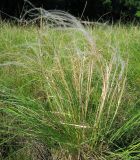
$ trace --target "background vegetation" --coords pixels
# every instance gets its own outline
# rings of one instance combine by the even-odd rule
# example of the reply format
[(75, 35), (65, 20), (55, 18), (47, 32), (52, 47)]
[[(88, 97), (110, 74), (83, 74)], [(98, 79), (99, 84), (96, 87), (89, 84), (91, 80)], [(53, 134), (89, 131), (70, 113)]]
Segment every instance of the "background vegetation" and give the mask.
[[(129, 21), (135, 19), (139, 20), (140, 14), (140, 1), (138, 0), (75, 0), (31, 0), (29, 1), (37, 7), (43, 7), (48, 10), (49, 9), (59, 9), (67, 11), (73, 14), (73, 15), (81, 17), (82, 14), (82, 18), (84, 19), (97, 20), (117, 20), (121, 18), (123, 22), (124, 21)], [(23, 7), (25, 7), (24, 9), (29, 9), (29, 5), (23, 6), (27, 2), (23, 0), (12, 0), (14, 1), (6, 0), (1, 0), (0, 5), (0, 10), (10, 15), (11, 16), (20, 17), (21, 13), (22, 13)], [(4, 18), (8, 18), (9, 17), (2, 13), (1, 12), (1, 16)], [(81, 13), (83, 13), (84, 10), (84, 14)]]

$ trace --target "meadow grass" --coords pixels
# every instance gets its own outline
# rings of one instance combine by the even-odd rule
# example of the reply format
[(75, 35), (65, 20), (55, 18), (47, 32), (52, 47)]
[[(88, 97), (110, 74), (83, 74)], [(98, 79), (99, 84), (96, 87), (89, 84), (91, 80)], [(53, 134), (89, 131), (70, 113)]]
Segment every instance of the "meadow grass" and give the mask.
[(0, 26), (0, 108), (1, 121), (0, 140), (0, 158), (13, 160), (48, 159), (85, 160), (89, 159), (102, 160), (113, 160), (117, 159), (128, 160), (135, 160), (140, 159), (140, 110), (139, 106), (140, 102), (140, 44), (140, 30), (139, 26), (110, 25), (89, 27), (78, 30), (75, 28), (54, 28), (29, 26), (25, 27), (2, 23)]

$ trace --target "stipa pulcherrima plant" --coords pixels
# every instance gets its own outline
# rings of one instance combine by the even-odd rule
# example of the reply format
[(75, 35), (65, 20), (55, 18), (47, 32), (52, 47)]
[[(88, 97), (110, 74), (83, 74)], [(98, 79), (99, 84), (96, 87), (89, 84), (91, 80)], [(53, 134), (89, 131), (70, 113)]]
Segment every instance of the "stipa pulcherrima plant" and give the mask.
[[(31, 79), (28, 85), (33, 82), (37, 83), (37, 87), (33, 97), (28, 97), (21, 95), (23, 94), (14, 95), (14, 92), (5, 87), (1, 86), (1, 90), (0, 95), (2, 107), (1, 108), (1, 112), (5, 117), (2, 126), (1, 134), (11, 138), (15, 137), (22, 140), (24, 152), (32, 157), (31, 159), (48, 159), (48, 147), (51, 154), (50, 158), (63, 159), (98, 159), (125, 159), (138, 158), (140, 144), (138, 139), (126, 147), (117, 146), (119, 140), (127, 133), (138, 125), (140, 116), (139, 114), (126, 122), (121, 119), (119, 114), (122, 110), (120, 107), (126, 79), (126, 73), (127, 63), (123, 61), (116, 51), (112, 53), (110, 60), (104, 57), (96, 47), (94, 40), (90, 34), (81, 24), (76, 18), (69, 14), (61, 11), (51, 11), (49, 12), (42, 9), (34, 9), (27, 12), (32, 14), (32, 11), (41, 11), (41, 27), (39, 30), (36, 44), (31, 44), (27, 47), (27, 52), (23, 54), (16, 53), (7, 55), (11, 60), (14, 55), (14, 61), (3, 62), (0, 67), (13, 66), (20, 70), (19, 74), (22, 76), (25, 75), (31, 77)], [(62, 39), (68, 41), (63, 44)], [(20, 86), (23, 91), (24, 86)], [(12, 121), (8, 122), (12, 117)], [(15, 153), (18, 154), (20, 150)], [(1, 142), (5, 143), (5, 140)]]

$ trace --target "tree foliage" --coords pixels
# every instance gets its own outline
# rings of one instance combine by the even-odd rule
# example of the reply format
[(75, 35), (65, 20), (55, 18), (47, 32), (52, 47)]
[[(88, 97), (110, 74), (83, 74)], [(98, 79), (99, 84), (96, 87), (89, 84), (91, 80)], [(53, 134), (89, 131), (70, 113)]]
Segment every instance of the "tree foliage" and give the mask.
[(139, 14), (138, 14), (140, 11), (140, 0), (120, 0), (120, 3), (123, 7), (124, 5), (124, 12), (123, 10), (124, 14), (134, 16), (139, 17)]
[[(115, 19), (113, 20), (120, 19), (122, 16), (123, 18), (124, 19), (131, 20), (135, 18), (140, 18), (140, 0), (30, 0), (31, 3), (38, 7), (43, 7), (48, 10), (49, 9), (58, 9), (67, 11), (75, 15), (76, 16), (82, 17), (86, 19), (89, 18), (87, 19), (97, 20), (102, 18), (103, 19)], [(7, 13), (12, 16), (16, 16), (19, 17), (20, 14), (22, 10), (24, 4), (24, 0), (1, 0), (0, 3), (0, 11)], [(84, 10), (84, 14), (83, 12)]]

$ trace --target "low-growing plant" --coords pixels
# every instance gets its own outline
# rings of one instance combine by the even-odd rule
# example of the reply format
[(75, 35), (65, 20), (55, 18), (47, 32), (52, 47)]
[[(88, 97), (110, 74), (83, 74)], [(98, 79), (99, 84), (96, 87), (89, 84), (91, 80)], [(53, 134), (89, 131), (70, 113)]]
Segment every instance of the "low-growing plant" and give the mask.
[[(0, 65), (2, 74), (9, 70), (18, 75), (16, 87), (12, 86), (11, 88), (7, 86), (1, 85), (0, 90), (0, 108), (2, 120), (0, 134), (2, 136), (0, 143), (2, 147), (7, 147), (8, 153), (1, 152), (1, 158), (17, 159), (67, 159), (71, 160), (94, 159), (125, 159), (140, 159), (140, 138), (137, 134), (133, 137), (133, 130), (138, 130), (140, 126), (140, 113), (132, 115), (127, 119), (122, 114), (125, 109), (122, 103), (122, 99), (126, 81), (127, 61), (123, 60), (116, 50), (109, 49), (110, 55), (106, 56), (96, 47), (96, 43), (87, 29), (83, 27), (77, 19), (67, 13), (59, 11), (52, 11), (48, 12), (42, 9), (41, 21), (43, 17), (43, 23), (40, 29), (37, 30), (38, 34), (36, 38), (36, 42), (28, 45), (22, 53), (15, 52), (0, 55), (3, 59)], [(15, 143), (18, 143), (17, 147)]]

